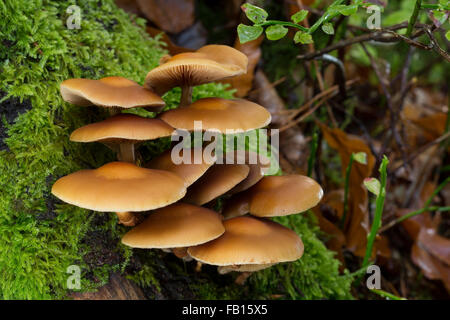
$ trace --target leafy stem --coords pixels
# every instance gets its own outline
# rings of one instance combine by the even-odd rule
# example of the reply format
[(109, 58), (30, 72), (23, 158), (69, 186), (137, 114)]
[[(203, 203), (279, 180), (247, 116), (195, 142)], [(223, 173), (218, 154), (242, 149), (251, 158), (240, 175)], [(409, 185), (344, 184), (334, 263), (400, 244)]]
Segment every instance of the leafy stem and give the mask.
[(409, 21), (408, 26), (406, 33), (406, 37), (410, 37), (413, 31), (415, 23), (416, 23), (422, 4), (422, 0), (416, 0), (416, 1), (413, 13), (412, 14)]
[(371, 257), (374, 244), (376, 237), (381, 226), (381, 222), (386, 192), (387, 174), (387, 166), (389, 162), (386, 156), (384, 156), (379, 170), (380, 174), (380, 184), (378, 192), (376, 199), (376, 206), (374, 218), (372, 224), (371, 230), (368, 237), (366, 251), (365, 256), (363, 260), (362, 267), (368, 267), (370, 257)]
[(279, 25), (287, 27), (291, 27), (296, 28), (300, 30), (305, 32), (309, 32), (309, 29), (300, 25), (296, 24), (292, 22), (289, 22), (277, 20), (268, 20), (260, 24), (256, 24), (253, 26), (262, 26), (260, 27), (274, 25)]
[(352, 153), (350, 157), (349, 163), (346, 169), (345, 183), (344, 196), (344, 203), (343, 214), (340, 223), (340, 228), (343, 229), (345, 225), (346, 217), (347, 219), (348, 207), (348, 197), (350, 180), (350, 176), (353, 163), (354, 159), (354, 154)]

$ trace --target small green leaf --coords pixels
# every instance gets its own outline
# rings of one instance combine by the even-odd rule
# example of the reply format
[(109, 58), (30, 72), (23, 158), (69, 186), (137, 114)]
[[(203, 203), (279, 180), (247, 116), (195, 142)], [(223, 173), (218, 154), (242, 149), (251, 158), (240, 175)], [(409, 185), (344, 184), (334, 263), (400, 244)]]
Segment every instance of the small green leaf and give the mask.
[(260, 26), (250, 26), (242, 24), (239, 24), (237, 28), (239, 39), (242, 44), (256, 39), (262, 34), (263, 30), (264, 29)]
[(263, 22), (267, 20), (268, 14), (264, 9), (263, 9), (259, 7), (252, 5), (248, 3), (246, 3), (240, 7), (242, 8), (248, 19), (256, 24), (264, 23)]
[(266, 35), (269, 40), (278, 40), (282, 38), (287, 34), (288, 30), (286, 27), (279, 25), (272, 25), (267, 28), (265, 32), (266, 32)]
[(343, 15), (347, 16), (352, 15), (356, 13), (358, 9), (358, 6), (354, 4), (350, 5), (341, 5), (337, 7), (338, 11)]
[(441, 11), (435, 10), (433, 11), (432, 12), (432, 13), (435, 19), (438, 20), (441, 24), (445, 22), (447, 17), (446, 13)]
[(306, 10), (301, 10), (291, 16), (291, 20), (295, 23), (297, 24), (302, 21), (307, 17), (308, 13), (308, 11)]
[(306, 44), (313, 43), (313, 40), (311, 35), (302, 31), (297, 31), (294, 37), (294, 42), (297, 43)]
[(450, 41), (450, 30), (448, 30), (445, 35), (448, 41)]
[(332, 24), (328, 22), (322, 25), (322, 29), (326, 34), (333, 35), (334, 33), (334, 28)]
[(369, 191), (377, 196), (379, 195), (380, 186), (380, 182), (378, 179), (374, 178), (365, 178), (363, 182), (365, 186)]
[(362, 164), (366, 165), (367, 163), (367, 154), (364, 152), (353, 153), (353, 159), (359, 163)]

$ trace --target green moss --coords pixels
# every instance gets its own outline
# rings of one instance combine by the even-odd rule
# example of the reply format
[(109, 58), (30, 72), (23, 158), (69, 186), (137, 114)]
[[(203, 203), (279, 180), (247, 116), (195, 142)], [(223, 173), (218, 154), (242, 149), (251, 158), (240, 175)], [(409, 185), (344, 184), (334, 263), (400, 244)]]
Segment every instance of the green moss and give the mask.
[[(114, 75), (123, 76), (142, 83), (147, 71), (156, 66), (161, 56), (166, 53), (158, 39), (149, 38), (143, 30), (143, 21), (130, 17), (116, 7), (111, 0), (59, 1), (41, 0), (0, 0), (0, 106), (15, 97), (21, 99), (16, 103), (31, 106), (30, 110), (19, 115), (14, 121), (3, 115), (1, 120), (7, 131), (6, 146), (0, 153), (0, 299), (41, 299), (66, 297), (67, 266), (77, 264), (82, 270), (82, 291), (93, 289), (105, 283), (111, 271), (124, 271), (132, 258), (133, 252), (120, 244), (120, 237), (126, 229), (116, 223), (114, 215), (87, 211), (58, 201), (50, 193), (51, 186), (57, 178), (83, 168), (94, 168), (114, 159), (114, 155), (105, 147), (99, 144), (81, 144), (69, 142), (69, 134), (77, 127), (104, 118), (107, 114), (100, 108), (79, 108), (63, 102), (59, 93), (59, 85), (63, 80), (76, 77), (97, 78)], [(211, 298), (243, 297), (242, 292), (248, 293), (248, 297), (267, 297), (272, 293), (276, 293), (281, 282), (293, 298), (326, 297), (343, 297), (348, 295), (348, 277), (338, 277), (337, 263), (316, 237), (317, 227), (298, 217), (283, 221), (293, 226), (303, 237), (306, 249), (304, 258), (294, 264), (281, 266), (253, 275), (245, 291), (233, 285), (231, 276), (218, 277), (210, 272), (198, 274), (178, 260), (158, 266), (158, 272), (151, 266), (146, 265), (133, 273), (132, 277), (143, 286), (164, 286), (159, 274), (163, 269), (179, 275), (186, 273), (185, 284), (196, 293), (196, 297)], [(194, 89), (194, 99), (210, 96), (231, 97), (233, 93), (220, 84), (207, 84)], [(66, 8), (72, 4), (80, 5), (82, 17), (81, 29), (70, 30), (65, 27), (67, 17)], [(142, 154), (148, 157), (169, 147), (167, 141), (145, 143), (141, 150)], [(178, 102), (180, 91), (176, 89), (164, 96), (169, 108)], [(144, 255), (151, 260), (156, 256), (150, 251)], [(292, 291), (297, 286), (303, 294)], [(141, 110), (147, 117), (151, 114)], [(0, 139), (6, 134), (1, 132)]]
[[(9, 138), (5, 139), (7, 150), (0, 151), (0, 298), (38, 299), (64, 296), (66, 292), (67, 266), (77, 263), (82, 269), (82, 289), (89, 289), (105, 283), (111, 270), (123, 269), (131, 251), (122, 247), (116, 248), (118, 259), (100, 259), (106, 245), (93, 242), (92, 238), (100, 233), (116, 242), (124, 229), (116, 225), (116, 220), (113, 215), (89, 212), (76, 207), (58, 202), (49, 193), (52, 184), (58, 177), (83, 168), (96, 167), (113, 159), (114, 155), (106, 148), (98, 144), (78, 144), (69, 142), (68, 135), (76, 128), (84, 124), (93, 122), (105, 116), (105, 112), (97, 108), (79, 108), (63, 102), (59, 93), (59, 85), (62, 80), (75, 77), (98, 78), (114, 75), (124, 76), (142, 83), (147, 71), (156, 66), (165, 51), (158, 40), (149, 38), (143, 30), (143, 20), (130, 21), (128, 15), (116, 8), (112, 1), (23, 1), (0, 1), (0, 91), (6, 92), (5, 101), (11, 96), (30, 101), (33, 109), (17, 117), (15, 123), (6, 125)], [(82, 16), (81, 30), (70, 30), (65, 27), (66, 9), (71, 4), (80, 5)], [(231, 98), (231, 93), (224, 90), (224, 86), (209, 84), (195, 89), (195, 98), (218, 95)], [(165, 97), (169, 105), (173, 105), (179, 94), (176, 90)], [(85, 256), (96, 258), (100, 262), (94, 263)]]

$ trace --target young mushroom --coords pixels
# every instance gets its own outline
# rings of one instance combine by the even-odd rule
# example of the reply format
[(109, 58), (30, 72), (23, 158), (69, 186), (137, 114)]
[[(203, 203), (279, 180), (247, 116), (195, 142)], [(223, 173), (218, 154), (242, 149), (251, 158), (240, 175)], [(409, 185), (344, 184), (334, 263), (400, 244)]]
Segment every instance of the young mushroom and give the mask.
[(248, 175), (250, 170), (248, 166), (243, 164), (215, 164), (199, 179), (194, 184), (190, 186), (184, 200), (186, 202), (198, 205), (203, 205), (224, 194), (246, 178)]
[(81, 142), (101, 142), (109, 147), (118, 153), (118, 157), (120, 161), (135, 163), (135, 153), (134, 149), (136, 144), (146, 140), (151, 140), (169, 136), (175, 131), (172, 127), (159, 119), (154, 119), (146, 118), (131, 114), (119, 114), (99, 122), (86, 125), (75, 130), (70, 137), (70, 141)]
[(246, 55), (231, 47), (223, 45), (207, 45), (194, 52), (190, 52), (178, 54), (165, 60), (165, 62), (148, 73), (145, 80), (145, 87), (153, 89), (157, 93), (161, 95), (175, 87), (181, 87), (182, 91), (180, 106), (190, 105), (191, 101), (192, 87), (198, 85), (223, 79), (239, 75), (246, 73), (247, 69), (248, 59)]
[(144, 107), (151, 108), (151, 111), (157, 111), (164, 107), (165, 103), (157, 94), (133, 81), (122, 77), (115, 76), (113, 77), (108, 77), (97, 80), (85, 79), (71, 79), (63, 81), (60, 86), (60, 92), (64, 100), (70, 103), (81, 106), (89, 106), (94, 105), (111, 108), (111, 113), (116, 113), (117, 108), (121, 108), (125, 109), (139, 107)]
[(275, 222), (265, 219), (250, 217), (236, 217), (223, 222), (225, 229), (225, 233), (216, 239), (206, 243), (188, 248), (188, 253), (191, 257), (202, 263), (219, 266), (218, 271), (222, 274), (232, 271), (247, 272), (251, 272), (260, 270), (282, 262), (294, 261), (298, 259), (302, 256), (304, 249), (303, 243), (298, 235), (293, 231)]
[(173, 127), (181, 130), (194, 131), (195, 127), (195, 121), (201, 121), (202, 130), (229, 134), (245, 132), (267, 126), (271, 120), (271, 115), (265, 108), (255, 103), (245, 100), (240, 99), (230, 100), (219, 98), (203, 98), (187, 106), (163, 112), (160, 116), (161, 119), (169, 124)]
[(226, 219), (249, 213), (255, 216), (264, 217), (268, 217), (283, 216), (303, 212), (317, 205), (323, 196), (323, 190), (317, 182), (307, 176), (297, 175), (287, 175), (283, 176), (267, 176), (263, 178), (251, 188), (230, 198), (224, 208), (222, 213)]
[(133, 248), (140, 248), (149, 249), (153, 248), (162, 249), (172, 249), (175, 254), (181, 258), (186, 258), (186, 247), (202, 244), (215, 239), (222, 235), (225, 231), (220, 215), (212, 210), (184, 203), (178, 203), (153, 211), (143, 222), (126, 233), (122, 239), (122, 243)]
[(179, 200), (185, 195), (186, 191), (184, 181), (174, 173), (158, 170), (142, 168), (126, 162), (111, 162), (97, 169), (89, 169), (81, 170), (58, 179), (52, 187), (52, 194), (66, 202), (79, 207), (96, 211), (109, 212), (116, 212), (120, 222), (126, 225), (134, 225), (136, 221), (131, 212), (137, 212), (151, 210), (166, 206)]

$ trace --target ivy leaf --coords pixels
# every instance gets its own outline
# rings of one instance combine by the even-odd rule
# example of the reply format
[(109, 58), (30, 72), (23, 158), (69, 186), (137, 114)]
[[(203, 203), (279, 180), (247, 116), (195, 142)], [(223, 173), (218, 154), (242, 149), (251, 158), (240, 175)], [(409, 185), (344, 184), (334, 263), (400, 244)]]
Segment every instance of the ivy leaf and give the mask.
[(306, 10), (301, 10), (291, 16), (291, 20), (295, 23), (297, 24), (302, 21), (307, 17), (308, 13), (308, 11)]
[(367, 163), (367, 154), (364, 152), (353, 153), (353, 159), (359, 163), (362, 164), (366, 165)]
[(347, 16), (352, 15), (356, 13), (357, 13), (358, 7), (358, 5), (354, 4), (350, 5), (341, 5), (337, 7), (337, 9), (341, 14)]
[(263, 30), (264, 29), (260, 26), (250, 26), (242, 24), (239, 24), (237, 28), (239, 39), (242, 44), (256, 39), (262, 34)]
[(328, 22), (327, 22), (323, 24), (321, 28), (322, 28), (322, 29), (326, 34), (333, 35), (334, 33), (334, 28), (332, 24)]
[(272, 25), (267, 28), (265, 32), (266, 32), (266, 35), (269, 40), (278, 40), (282, 38), (287, 34), (288, 30), (286, 27), (279, 25)]
[(307, 33), (302, 31), (297, 31), (294, 37), (294, 42), (297, 43), (306, 44), (313, 43), (313, 40), (311, 35)]
[(450, 42), (450, 30), (448, 30), (445, 35), (448, 41), (449, 40)]
[(268, 14), (264, 9), (263, 9), (259, 7), (252, 5), (248, 3), (245, 3), (245, 4), (241, 6), (241, 8), (244, 12), (249, 20), (256, 24), (264, 23), (263, 22), (267, 20)]
[(365, 186), (369, 191), (377, 196), (379, 195), (380, 187), (380, 182), (378, 179), (374, 178), (365, 178), (363, 182)]

